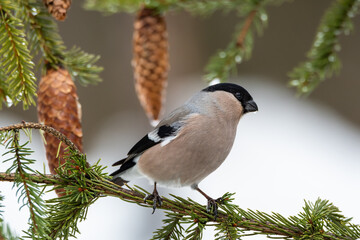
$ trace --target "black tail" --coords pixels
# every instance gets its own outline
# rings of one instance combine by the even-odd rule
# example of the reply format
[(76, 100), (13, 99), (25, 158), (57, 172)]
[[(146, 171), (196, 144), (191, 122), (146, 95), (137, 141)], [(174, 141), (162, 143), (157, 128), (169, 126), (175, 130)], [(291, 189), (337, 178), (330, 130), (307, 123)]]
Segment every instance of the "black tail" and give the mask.
[(114, 163), (112, 166), (116, 166), (121, 165), (127, 160), (127, 158), (123, 158), (125, 159), (122, 159)]
[(120, 177), (116, 177), (110, 180), (110, 181), (120, 186), (123, 186), (124, 184), (130, 182), (123, 179)]
[(116, 166), (121, 165), (119, 169), (109, 175), (113, 177), (113, 178), (111, 181), (116, 184), (121, 186), (130, 181), (125, 180), (118, 175), (132, 167), (136, 164), (134, 161), (135, 156), (131, 156), (133, 157), (128, 157), (118, 161), (111, 166)]

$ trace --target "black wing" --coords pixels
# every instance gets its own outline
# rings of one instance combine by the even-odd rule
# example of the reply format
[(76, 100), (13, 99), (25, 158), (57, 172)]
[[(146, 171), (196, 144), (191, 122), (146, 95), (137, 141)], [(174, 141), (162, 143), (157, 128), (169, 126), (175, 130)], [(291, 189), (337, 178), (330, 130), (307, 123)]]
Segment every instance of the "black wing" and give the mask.
[(132, 147), (128, 153), (128, 155), (139, 154), (152, 147), (156, 145), (162, 141), (160, 141), (152, 140), (149, 136), (150, 133), (145, 136)]
[(136, 156), (140, 154), (146, 150), (160, 143), (166, 139), (168, 137), (175, 136), (176, 132), (180, 128), (180, 124), (174, 124), (172, 125), (163, 125), (149, 133), (145, 136), (132, 147), (128, 153), (128, 157), (118, 161), (113, 164), (112, 166), (116, 166), (121, 165), (120, 169), (119, 169), (110, 175), (112, 176), (116, 175), (132, 167), (136, 164), (134, 160)]
[(174, 136), (179, 127), (167, 125), (163, 125), (156, 129), (151, 132), (145, 136), (138, 142), (132, 147), (128, 153), (128, 155), (139, 154), (152, 147), (162, 142), (167, 137)]

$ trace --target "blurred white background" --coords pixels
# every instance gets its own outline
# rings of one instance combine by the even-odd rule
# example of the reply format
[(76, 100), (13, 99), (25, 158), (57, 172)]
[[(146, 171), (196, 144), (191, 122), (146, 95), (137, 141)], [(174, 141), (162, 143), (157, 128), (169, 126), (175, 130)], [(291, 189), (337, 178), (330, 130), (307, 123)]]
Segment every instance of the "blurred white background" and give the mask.
[[(314, 202), (318, 197), (330, 200), (348, 217), (353, 217), (353, 223), (360, 223), (359, 191), (357, 187), (360, 180), (360, 103), (358, 70), (360, 37), (358, 31), (342, 40), (341, 58), (344, 65), (340, 75), (326, 81), (308, 98), (297, 98), (293, 90), (286, 87), (286, 73), (300, 61), (304, 60), (305, 51), (310, 47), (320, 16), (331, 1), (325, 0), (302, 0), (269, 9), (269, 26), (262, 37), (256, 39), (253, 58), (239, 67), (239, 75), (231, 80), (245, 87), (253, 96), (259, 107), (259, 113), (246, 115), (240, 122), (237, 136), (232, 152), (222, 166), (199, 185), (211, 196), (218, 197), (227, 192), (236, 192), (235, 201), (240, 207), (269, 212), (274, 211), (287, 216), (297, 214), (304, 205), (304, 199)], [(133, 15), (119, 14), (105, 17), (96, 12), (90, 12), (82, 10), (80, 1), (74, 1), (67, 21), (60, 24), (61, 33), (68, 46), (75, 44), (87, 51), (102, 55), (101, 64), (106, 68), (102, 75), (104, 82), (96, 86), (78, 87), (83, 110), (83, 127), (85, 151), (91, 164), (101, 158), (101, 163), (108, 166), (125, 155), (133, 144), (151, 129), (134, 93), (131, 66), (131, 41)], [(202, 70), (208, 58), (217, 48), (224, 47), (231, 35), (236, 19), (234, 15), (226, 16), (221, 14), (205, 19), (190, 16), (183, 12), (167, 16), (170, 42), (171, 68), (166, 107), (166, 113), (182, 104), (194, 93), (206, 86), (201, 79)], [(153, 231), (160, 226), (164, 214), (158, 209), (153, 216), (151, 210), (127, 203), (115, 198), (108, 197), (99, 200), (90, 207), (88, 219), (80, 224), (79, 240), (108, 239), (150, 239)], [(25, 208), (19, 211), (15, 191), (10, 183), (0, 183), (1, 193), (6, 196), (4, 218), (19, 235), (27, 226), (28, 213)], [(1, 126), (23, 121), (36, 121), (36, 108), (23, 112), (20, 107), (2, 110), (0, 120)], [(205, 198), (189, 188), (175, 189), (159, 188), (160, 194), (166, 196), (169, 192), (184, 197), (190, 197), (205, 204)], [(32, 146), (35, 151), (33, 158), (38, 160), (37, 167), (41, 170), (46, 162), (43, 145), (39, 136), (35, 130)], [(151, 190), (152, 186), (144, 179), (132, 183)], [(213, 239), (211, 229), (207, 229), (204, 239)], [(6, 171), (7, 165), (0, 163), (0, 172)], [(109, 167), (107, 171), (112, 172), (115, 168)], [(266, 237), (253, 237), (252, 239), (263, 239)], [(46, 197), (55, 197), (51, 193)]]

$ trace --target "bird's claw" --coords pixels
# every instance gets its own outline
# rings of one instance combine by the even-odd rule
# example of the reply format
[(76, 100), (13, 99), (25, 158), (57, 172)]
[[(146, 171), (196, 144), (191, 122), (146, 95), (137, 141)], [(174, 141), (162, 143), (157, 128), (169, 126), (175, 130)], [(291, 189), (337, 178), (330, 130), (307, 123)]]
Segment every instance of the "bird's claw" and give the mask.
[(207, 205), (207, 209), (206, 209), (208, 213), (213, 213), (215, 219), (217, 218), (218, 212), (218, 204), (219, 204), (224, 200), (221, 198), (216, 199), (210, 198), (209, 197)]
[(158, 205), (160, 208), (162, 205), (162, 199), (158, 193), (156, 192), (152, 192), (154, 193), (147, 195), (144, 199), (145, 204), (147, 200), (152, 200), (153, 202), (153, 211), (152, 213), (153, 215)]

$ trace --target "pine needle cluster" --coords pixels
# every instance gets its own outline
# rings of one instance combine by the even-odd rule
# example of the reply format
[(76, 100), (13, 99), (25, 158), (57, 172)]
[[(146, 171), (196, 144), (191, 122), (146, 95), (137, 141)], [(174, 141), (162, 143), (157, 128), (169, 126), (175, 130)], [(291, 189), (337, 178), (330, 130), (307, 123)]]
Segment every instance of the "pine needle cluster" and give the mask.
[(15, 103), (23, 100), (24, 106), (35, 104), (34, 97), (36, 91), (35, 82), (36, 80), (33, 71), (34, 64), (30, 55), (30, 53), (23, 29), (25, 28), (21, 20), (16, 17), (13, 13), (15, 11), (16, 7), (13, 1), (4, 1), (1, 2), (0, 21), (0, 54), (1, 58), (0, 63), (2, 71), (2, 75), (7, 77), (7, 79), (1, 79), (3, 92), (11, 96), (11, 100)]
[(292, 71), (289, 75), (292, 80), (290, 81), (290, 85), (296, 87), (299, 93), (303, 93), (307, 94), (313, 91), (318, 86), (320, 82), (330, 77), (335, 73), (339, 72), (341, 64), (338, 53), (341, 49), (339, 38), (342, 34), (349, 35), (353, 28), (352, 18), (359, 13), (360, 1), (356, 0), (338, 0), (333, 3), (331, 7), (327, 10), (323, 16), (312, 46), (307, 55), (308, 59), (307, 61), (301, 64)]
[(6, 144), (5, 146), (8, 151), (3, 154), (3, 156), (10, 156), (3, 162), (10, 162), (11, 166), (7, 169), (6, 173), (15, 172), (16, 179), (13, 186), (17, 188), (17, 196), (22, 204), (20, 209), (26, 206), (29, 208), (30, 216), (29, 223), (30, 227), (26, 234), (34, 238), (40, 236), (44, 233), (44, 229), (46, 224), (43, 218), (44, 215), (45, 203), (42, 197), (42, 189), (35, 183), (29, 179), (29, 175), (35, 173), (31, 166), (35, 161), (35, 160), (28, 158), (33, 152), (30, 148), (27, 147), (29, 140), (23, 144), (20, 144), (20, 135), (19, 130), (16, 130), (9, 132), (5, 140)]
[(87, 164), (85, 155), (70, 149), (69, 148), (65, 156), (67, 161), (58, 168), (58, 179), (61, 183), (53, 189), (63, 189), (66, 193), (65, 195), (47, 201), (47, 220), (49, 230), (47, 234), (50, 239), (67, 239), (71, 236), (75, 236), (79, 231), (77, 227), (78, 222), (86, 219), (87, 211), (89, 206), (98, 199), (100, 195), (94, 190), (94, 184), (90, 181), (91, 179), (96, 180), (106, 179), (106, 175), (102, 171), (105, 167), (99, 167), (98, 163), (91, 167)]
[[(29, 158), (32, 152), (27, 146), (29, 142), (20, 145), (20, 136), (19, 129), (13, 129), (13, 130), (2, 132), (0, 136), (1, 142), (8, 151), (2, 156), (9, 156), (2, 162), (10, 162), (13, 164), (7, 169), (6, 174), (14, 176), (13, 180), (17, 195), (22, 205), (20, 209), (24, 207), (28, 207), (30, 213), (29, 224), (29, 229), (25, 233), (25, 237), (33, 239), (67, 239), (79, 232), (77, 227), (77, 223), (86, 218), (87, 209), (100, 195), (95, 191), (93, 182), (100, 181), (104, 181), (109, 177), (102, 172), (104, 168), (95, 163), (92, 167), (87, 163), (85, 155), (80, 154), (78, 150), (70, 148), (67, 151), (65, 157), (67, 161), (59, 167), (55, 178), (33, 170), (31, 165), (36, 161)], [(51, 191), (57, 189), (63, 189), (66, 194), (61, 197), (45, 201), (43, 199), (43, 193), (46, 186), (51, 186)], [(34, 176), (43, 179), (44, 184), (40, 184), (31, 177)], [(24, 128), (27, 135), (30, 136), (31, 132)]]
[[(95, 64), (99, 57), (92, 54), (85, 53), (78, 48), (67, 50), (63, 41), (59, 34), (57, 25), (41, 1), (31, 0), (18, 1), (4, 0), (0, 0), (0, 64), (1, 68), (0, 73), (0, 109), (3, 102), (7, 107), (22, 102), (25, 110), (31, 105), (35, 105), (36, 90), (35, 65), (33, 61), (35, 58), (48, 67), (56, 68), (62, 66), (68, 69), (73, 78), (78, 80), (82, 85), (93, 84), (101, 81), (99, 74), (103, 69)], [(40, 66), (43, 64), (35, 64)]]

